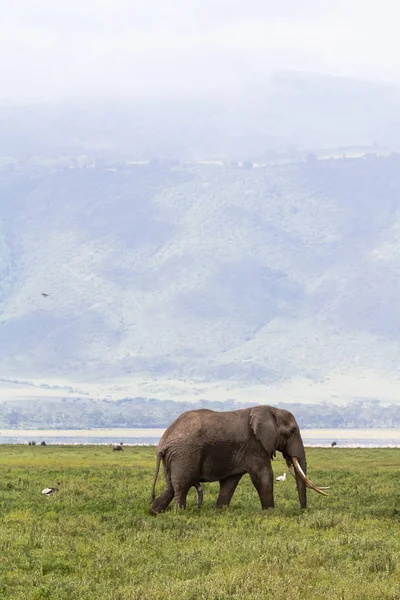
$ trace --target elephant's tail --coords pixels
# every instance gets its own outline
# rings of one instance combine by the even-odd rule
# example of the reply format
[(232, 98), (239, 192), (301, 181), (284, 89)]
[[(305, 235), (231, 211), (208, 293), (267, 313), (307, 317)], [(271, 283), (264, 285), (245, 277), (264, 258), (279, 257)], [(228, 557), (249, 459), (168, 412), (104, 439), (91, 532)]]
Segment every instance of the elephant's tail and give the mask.
[(154, 478), (152, 492), (151, 500), (154, 501), (155, 497), (155, 493), (156, 483), (158, 478), (161, 460), (161, 455), (159, 454), (157, 454), (157, 460), (155, 476)]

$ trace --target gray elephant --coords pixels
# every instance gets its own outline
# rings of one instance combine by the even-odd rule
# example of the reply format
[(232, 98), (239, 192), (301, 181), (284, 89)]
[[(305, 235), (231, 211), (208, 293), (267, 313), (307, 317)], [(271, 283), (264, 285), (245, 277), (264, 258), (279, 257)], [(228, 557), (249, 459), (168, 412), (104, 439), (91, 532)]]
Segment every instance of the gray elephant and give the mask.
[[(292, 474), (295, 478), (301, 508), (306, 508), (306, 486), (323, 495), (327, 495), (323, 488), (316, 487), (307, 477), (307, 469), (305, 451), (299, 428), (293, 415), (288, 411), (268, 406), (262, 405), (251, 408), (225, 412), (218, 412), (206, 409), (188, 411), (179, 416), (165, 431), (158, 445), (156, 471), (153, 486), (150, 513), (155, 514), (164, 511), (174, 498), (178, 507), (185, 508), (187, 494), (191, 486), (197, 487), (200, 482), (219, 481), (220, 489), (216, 507), (228, 506), (240, 480), (245, 473), (249, 473), (253, 484), (258, 493), (263, 510), (274, 506), (273, 487), (274, 480), (271, 462), (278, 450), (282, 453)], [(155, 489), (161, 461), (163, 464), (166, 486), (162, 494), (155, 499)], [(198, 493), (198, 506), (202, 503)]]

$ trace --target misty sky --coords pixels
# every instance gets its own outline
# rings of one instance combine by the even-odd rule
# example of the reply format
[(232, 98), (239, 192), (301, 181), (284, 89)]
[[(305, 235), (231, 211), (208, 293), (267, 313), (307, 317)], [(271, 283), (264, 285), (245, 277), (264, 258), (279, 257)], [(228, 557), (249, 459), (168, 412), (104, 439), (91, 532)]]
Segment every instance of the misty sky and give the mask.
[(95, 96), (125, 96), (157, 97), (161, 95), (226, 94), (243, 89), (248, 83), (267, 76), (271, 69), (289, 68), (388, 81), (400, 82), (398, 21), (400, 6), (396, 0), (338, 0), (334, 2), (312, 0), (141, 0), (7, 0), (1, 4), (0, 40), (0, 99), (21, 101), (36, 99), (58, 100)]

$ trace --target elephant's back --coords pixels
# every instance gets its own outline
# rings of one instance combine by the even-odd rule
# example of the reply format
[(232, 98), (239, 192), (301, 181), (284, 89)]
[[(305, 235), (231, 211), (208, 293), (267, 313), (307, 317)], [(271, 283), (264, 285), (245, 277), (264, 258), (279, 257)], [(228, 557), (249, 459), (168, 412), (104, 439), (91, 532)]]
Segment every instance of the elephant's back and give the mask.
[(248, 410), (228, 411), (221, 412), (208, 409), (199, 409), (184, 412), (167, 428), (162, 436), (158, 445), (158, 453), (163, 454), (169, 447), (177, 445), (187, 445), (192, 448), (196, 446), (201, 447), (208, 443), (212, 443), (217, 439), (219, 442), (228, 441), (232, 442), (232, 438), (242, 438), (247, 431), (248, 417)]
[(167, 448), (172, 443), (184, 439), (192, 438), (199, 433), (203, 426), (210, 416), (208, 413), (213, 413), (215, 412), (208, 409), (200, 409), (196, 410), (187, 411), (178, 416), (164, 432), (158, 445), (158, 451), (161, 452)]

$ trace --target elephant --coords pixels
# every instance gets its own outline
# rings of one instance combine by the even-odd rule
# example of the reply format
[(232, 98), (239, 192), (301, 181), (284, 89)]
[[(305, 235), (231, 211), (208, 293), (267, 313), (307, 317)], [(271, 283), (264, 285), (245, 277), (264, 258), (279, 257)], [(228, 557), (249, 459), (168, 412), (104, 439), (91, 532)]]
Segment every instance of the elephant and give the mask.
[[(185, 508), (187, 494), (191, 486), (197, 487), (200, 482), (208, 482), (219, 481), (220, 489), (216, 504), (217, 508), (229, 505), (238, 483), (245, 473), (249, 473), (252, 482), (258, 493), (262, 509), (274, 508), (273, 484), (274, 480), (271, 462), (278, 451), (283, 454), (291, 474), (295, 477), (300, 505), (303, 509), (307, 507), (306, 488), (310, 488), (323, 495), (329, 495), (323, 490), (328, 489), (315, 486), (307, 477), (307, 468), (305, 451), (299, 428), (293, 414), (286, 410), (264, 405), (260, 405), (250, 408), (221, 412), (205, 409), (192, 410), (183, 413), (164, 431), (157, 448), (157, 461), (151, 499), (150, 513), (154, 515), (164, 511), (173, 499), (178, 507)], [(160, 497), (154, 497), (161, 461), (163, 465), (166, 486)], [(198, 495), (198, 507), (202, 498)]]

